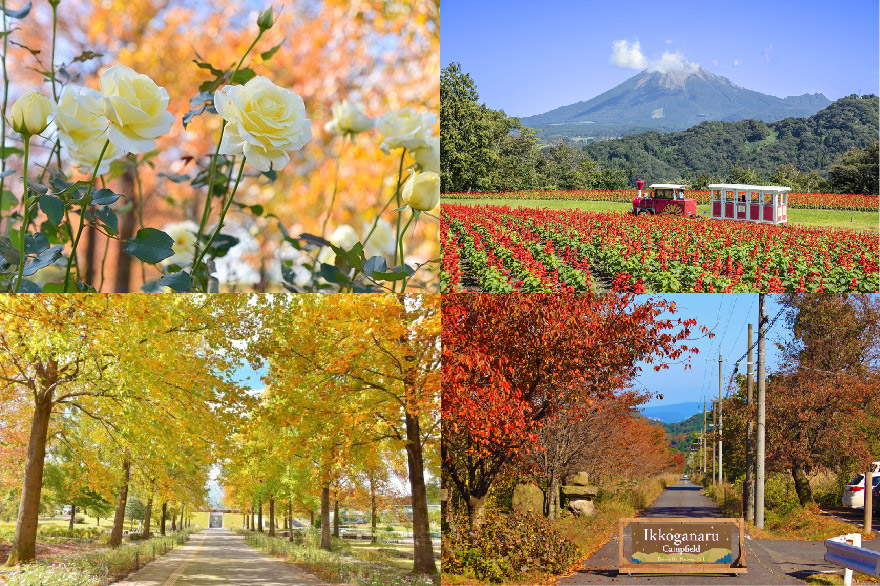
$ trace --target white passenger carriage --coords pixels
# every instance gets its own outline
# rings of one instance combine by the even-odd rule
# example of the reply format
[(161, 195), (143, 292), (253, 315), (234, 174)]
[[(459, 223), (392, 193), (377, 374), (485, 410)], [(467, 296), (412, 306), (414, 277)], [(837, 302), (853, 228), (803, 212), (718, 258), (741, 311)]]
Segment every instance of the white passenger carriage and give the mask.
[(711, 192), (711, 218), (774, 224), (787, 223), (787, 202), (789, 187), (773, 186), (764, 186), (737, 184), (710, 184), (708, 187)]

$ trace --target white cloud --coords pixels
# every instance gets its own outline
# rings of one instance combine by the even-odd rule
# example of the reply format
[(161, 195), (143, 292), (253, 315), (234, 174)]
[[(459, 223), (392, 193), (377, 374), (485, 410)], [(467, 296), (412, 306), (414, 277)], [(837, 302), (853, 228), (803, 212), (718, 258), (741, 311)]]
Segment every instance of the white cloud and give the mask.
[(740, 63), (741, 63), (739, 59), (734, 59), (733, 62), (733, 66), (736, 67), (740, 65)]
[[(612, 51), (611, 62), (620, 67), (665, 73), (678, 72), (691, 72), (700, 69), (698, 64), (687, 61), (681, 53), (667, 51), (657, 60), (649, 61), (641, 51), (639, 41), (630, 42), (626, 40), (615, 40), (612, 44)], [(669, 39), (666, 43), (672, 43)]]
[(766, 62), (771, 62), (772, 60), (771, 56), (771, 52), (773, 48), (773, 44), (771, 42), (764, 50), (764, 57)]
[(718, 61), (717, 59), (713, 59), (712, 62), (714, 66), (718, 66)]
[(668, 44), (672, 44), (673, 42), (673, 40), (672, 39), (669, 39), (665, 40), (665, 43)]
[(626, 40), (618, 40), (613, 42), (611, 61), (616, 65), (623, 68), (642, 69), (646, 67), (647, 61), (641, 52), (639, 40), (631, 44)]
[(650, 64), (648, 70), (662, 73), (681, 72), (696, 72), (699, 68), (699, 64), (687, 61), (682, 54), (678, 52), (672, 53), (665, 51), (660, 59)]

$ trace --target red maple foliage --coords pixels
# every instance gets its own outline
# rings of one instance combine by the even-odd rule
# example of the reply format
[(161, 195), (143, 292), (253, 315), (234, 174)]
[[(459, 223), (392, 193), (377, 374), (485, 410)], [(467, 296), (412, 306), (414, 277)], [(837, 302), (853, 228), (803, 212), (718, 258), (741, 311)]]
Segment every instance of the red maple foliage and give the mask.
[(482, 524), (486, 496), (504, 467), (535, 448), (542, 425), (554, 418), (577, 419), (603, 406), (606, 401), (630, 398), (635, 405), (638, 393), (629, 385), (646, 363), (658, 370), (668, 368), (671, 361), (683, 359), (685, 369), (690, 366), (687, 359), (698, 350), (684, 344), (697, 324), (695, 319), (671, 319), (661, 314), (675, 312), (675, 304), (666, 300), (628, 294), (582, 295), (454, 293), (444, 296), (442, 308), (443, 321), (442, 448), (443, 470), (467, 502), (473, 528)]

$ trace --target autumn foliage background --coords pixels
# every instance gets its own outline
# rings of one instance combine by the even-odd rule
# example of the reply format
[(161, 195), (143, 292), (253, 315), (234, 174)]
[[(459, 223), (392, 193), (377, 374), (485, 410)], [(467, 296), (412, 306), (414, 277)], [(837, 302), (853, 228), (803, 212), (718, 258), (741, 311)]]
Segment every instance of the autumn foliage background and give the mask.
[[(348, 98), (360, 101), (370, 117), (409, 106), (419, 111), (439, 111), (439, 2), (432, 0), (399, 1), (286, 0), (273, 3), (278, 20), (256, 47), (248, 64), (257, 73), (303, 96), (314, 137), (271, 184), (262, 178), (244, 183), (236, 201), (248, 206), (261, 205), (265, 211), (259, 218), (232, 210), (226, 224), (243, 226), (259, 243), (259, 248), (248, 252), (243, 258), (261, 274), (260, 289), (277, 261), (274, 254), (280, 245), (279, 220), (291, 234), (319, 233), (334, 187), (336, 158), (342, 140), (324, 131), (333, 103)], [(226, 67), (242, 56), (254, 37), (256, 16), (267, 4), (218, 0), (208, 3), (177, 0), (102, 1), (62, 0), (59, 6), (57, 64), (67, 64), (62, 80), (97, 88), (97, 73), (113, 64), (126, 65), (152, 78), (170, 94), (169, 111), (176, 117), (170, 133), (158, 140), (159, 156), (153, 167), (141, 166), (146, 226), (156, 226), (199, 217), (205, 190), (167, 180), (159, 174), (194, 173), (195, 157), (204, 160), (212, 153), (222, 120), (218, 115), (199, 115), (184, 129), (181, 120), (200, 84), (211, 74), (195, 65), (196, 53), (215, 65)], [(394, 192), (399, 160), (379, 150), (380, 138), (375, 130), (347, 142), (342, 155), (337, 203), (327, 226), (327, 235), (339, 224), (349, 224), (360, 234)], [(48, 3), (38, 2), (12, 35), (8, 58), (11, 99), (29, 89), (50, 90), (38, 70), (46, 70), (50, 54), (52, 11)], [(111, 243), (107, 263), (109, 285), (104, 290), (137, 290), (144, 277), (140, 269), (125, 270), (132, 259), (120, 252), (120, 240)], [(425, 215), (407, 242), (407, 252), (422, 262), (439, 257), (438, 227), (435, 221)], [(88, 272), (101, 263), (103, 239), (100, 245), (80, 248), (79, 255)], [(99, 58), (70, 64), (72, 59), (87, 50), (102, 54)], [(120, 221), (122, 230), (139, 227), (133, 213)], [(281, 43), (279, 50), (265, 63), (258, 54)], [(44, 161), (49, 149), (40, 146), (33, 149), (36, 160)], [(119, 185), (117, 190), (129, 196), (134, 185)], [(390, 207), (383, 216), (389, 222), (396, 218)], [(148, 269), (147, 279), (156, 277), (154, 269)], [(430, 270), (420, 277), (430, 281)]]

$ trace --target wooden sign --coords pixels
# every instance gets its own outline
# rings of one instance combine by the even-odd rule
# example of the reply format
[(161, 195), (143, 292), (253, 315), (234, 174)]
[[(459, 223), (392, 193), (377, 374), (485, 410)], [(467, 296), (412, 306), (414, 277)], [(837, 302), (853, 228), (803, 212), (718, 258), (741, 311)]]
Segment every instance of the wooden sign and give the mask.
[[(619, 521), (619, 573), (683, 573), (746, 573), (744, 533), (743, 519), (717, 518), (627, 518)], [(630, 556), (624, 556), (624, 531), (627, 525), (632, 525)], [(738, 530), (739, 551), (735, 561), (732, 534), (735, 526)]]

